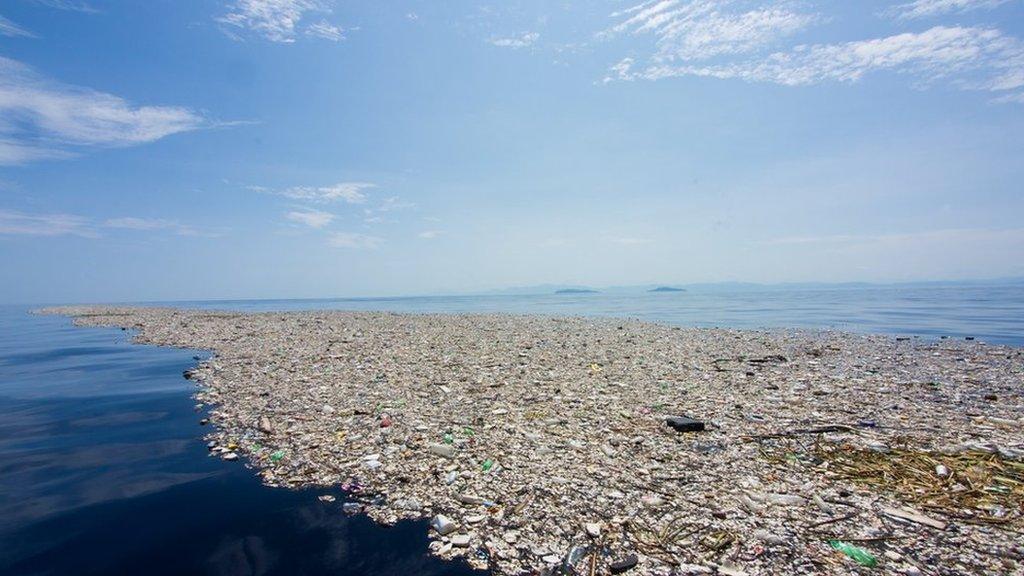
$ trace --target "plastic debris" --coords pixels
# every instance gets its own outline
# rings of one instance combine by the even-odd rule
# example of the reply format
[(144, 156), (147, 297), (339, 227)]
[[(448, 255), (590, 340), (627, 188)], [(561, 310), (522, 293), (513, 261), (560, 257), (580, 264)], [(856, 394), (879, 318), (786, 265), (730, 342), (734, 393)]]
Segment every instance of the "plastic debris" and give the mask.
[(675, 430), (681, 432), (695, 432), (705, 430), (705, 426), (704, 422), (698, 421), (688, 417), (682, 416), (675, 416), (666, 418), (666, 424)]
[(453, 446), (449, 445), (441, 444), (433, 444), (428, 447), (428, 451), (434, 454), (448, 458), (453, 458), (455, 454), (455, 450)]
[[(268, 486), (321, 490), (338, 487), (359, 501), (340, 506), (347, 513), (362, 512), (383, 525), (443, 512), (457, 528), (446, 536), (431, 528), (431, 553), (503, 576), (563, 571), (567, 557), (578, 575), (610, 574), (612, 562), (635, 554), (637, 576), (702, 573), (800, 574), (829, 569), (820, 557), (829, 539), (886, 537), (886, 573), (909, 573), (916, 559), (993, 575), (1018, 569), (991, 551), (1015, 551), (1024, 520), (1024, 442), (1023, 354), (1016, 348), (922, 338), (896, 344), (893, 338), (833, 331), (689, 329), (632, 320), (511, 315), (407, 314), (321, 311), (247, 314), (201, 310), (75, 307), (80, 325), (132, 325), (137, 342), (216, 350), (192, 371), (196, 399), (212, 427), (203, 430), (212, 457), (232, 453), (247, 458)], [(956, 521), (956, 532), (943, 535), (882, 511), (913, 506), (937, 522)], [(675, 433), (665, 418), (680, 408), (705, 417), (705, 432)], [(452, 545), (452, 533), (470, 538), (466, 547)], [(832, 560), (866, 571), (836, 552)], [(585, 523), (602, 523), (596, 539)]]
[(901, 519), (935, 528), (939, 530), (944, 530), (947, 525), (946, 523), (929, 517), (915, 511), (906, 509), (899, 509), (883, 507), (881, 510), (882, 513), (895, 518)]
[(863, 549), (851, 544), (837, 540), (829, 540), (830, 546), (836, 550), (841, 552), (855, 561), (864, 566), (873, 567), (877, 566), (877, 559), (871, 554)]
[(634, 553), (614, 561), (609, 564), (609, 571), (613, 574), (620, 574), (632, 569), (638, 564), (638, 558)]
[(438, 514), (432, 519), (429, 526), (442, 536), (449, 534), (457, 529), (457, 525), (450, 519), (443, 515)]

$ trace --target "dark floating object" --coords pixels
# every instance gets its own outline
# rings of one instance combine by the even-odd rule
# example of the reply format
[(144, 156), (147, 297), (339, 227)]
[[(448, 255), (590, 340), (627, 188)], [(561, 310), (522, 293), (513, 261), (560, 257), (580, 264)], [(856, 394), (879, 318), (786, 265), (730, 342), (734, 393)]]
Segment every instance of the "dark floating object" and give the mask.
[(976, 338), (972, 336), (968, 336), (964, 338), (968, 341), (972, 341)]
[(610, 572), (613, 574), (618, 574), (623, 573), (635, 567), (639, 561), (635, 554), (630, 554), (629, 556), (613, 562), (609, 566)]
[(780, 363), (786, 363), (789, 361), (785, 356), (777, 354), (773, 354), (758, 358), (751, 358), (747, 359), (747, 362), (753, 364)]
[(705, 423), (683, 416), (674, 416), (666, 418), (666, 424), (680, 432), (696, 432), (705, 430)]

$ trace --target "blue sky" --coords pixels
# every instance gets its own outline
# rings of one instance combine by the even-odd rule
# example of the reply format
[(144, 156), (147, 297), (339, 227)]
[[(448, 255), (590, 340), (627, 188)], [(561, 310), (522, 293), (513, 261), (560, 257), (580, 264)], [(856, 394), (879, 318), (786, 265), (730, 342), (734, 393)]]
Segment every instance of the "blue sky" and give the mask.
[(0, 16), (0, 302), (388, 295), (467, 291), (550, 282), (597, 285), (726, 281), (890, 281), (1024, 276), (1024, 2), (1017, 0), (816, 1), (686, 0), (559, 2), (359, 2), (343, 0), (4, 0)]

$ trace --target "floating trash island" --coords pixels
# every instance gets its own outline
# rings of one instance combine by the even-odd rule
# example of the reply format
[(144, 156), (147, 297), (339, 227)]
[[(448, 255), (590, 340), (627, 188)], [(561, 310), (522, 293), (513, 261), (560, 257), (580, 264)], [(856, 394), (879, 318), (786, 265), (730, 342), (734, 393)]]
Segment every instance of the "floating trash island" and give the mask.
[(286, 487), (343, 487), (347, 500), (321, 499), (340, 513), (364, 513), (383, 524), (417, 517), (429, 520), (432, 554), (463, 560), (497, 574), (726, 574), (1024, 574), (1024, 356), (1021, 349), (953, 339), (932, 341), (820, 331), (689, 329), (629, 320), (500, 315), (445, 315), (341, 312), (239, 313), (157, 308), (63, 307), (45, 312), (72, 315), (80, 325), (134, 328), (139, 343), (210, 349), (214, 356), (185, 373), (198, 384), (196, 399), (209, 408), (211, 454), (250, 464), (268, 485)]

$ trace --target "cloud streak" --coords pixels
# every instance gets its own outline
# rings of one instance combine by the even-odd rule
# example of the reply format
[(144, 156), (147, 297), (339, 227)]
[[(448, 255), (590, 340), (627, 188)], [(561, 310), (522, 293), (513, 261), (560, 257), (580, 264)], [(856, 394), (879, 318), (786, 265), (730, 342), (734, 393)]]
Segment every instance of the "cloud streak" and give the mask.
[(203, 236), (212, 237), (220, 234), (201, 231), (192, 226), (172, 220), (132, 217), (120, 217), (99, 221), (79, 215), (59, 213), (45, 214), (31, 214), (12, 210), (0, 209), (0, 234), (5, 235), (36, 236), (52, 237), (57, 236), (75, 236), (85, 238), (100, 238), (104, 230), (155, 231), (163, 231), (180, 236)]
[(526, 48), (531, 46), (539, 39), (540, 34), (536, 32), (526, 32), (517, 36), (501, 38), (493, 38), (488, 42), (495, 46), (516, 49)]
[(229, 6), (226, 13), (217, 18), (218, 22), (227, 27), (225, 31), (233, 38), (240, 39), (232, 30), (248, 31), (273, 42), (286, 43), (294, 43), (298, 32), (301, 28), (306, 35), (337, 42), (344, 39), (343, 30), (322, 19), (303, 28), (302, 23), (310, 14), (329, 14), (332, 10), (327, 2), (316, 0), (234, 0)]
[(318, 229), (326, 227), (335, 219), (335, 215), (330, 213), (311, 209), (301, 210), (291, 211), (286, 214), (286, 218), (290, 221), (304, 225), (308, 227)]
[(893, 7), (883, 13), (887, 16), (902, 20), (928, 18), (953, 13), (958, 14), (981, 9), (993, 9), (1011, 0), (915, 0), (915, 1), (902, 4)]
[[(612, 14), (619, 22), (597, 36), (605, 41), (621, 35), (654, 36), (655, 48), (647, 58), (634, 55), (622, 59), (610, 66), (603, 82), (663, 79), (688, 76), (776, 83), (789, 86), (802, 86), (828, 82), (854, 83), (873, 73), (884, 71), (910, 76), (918, 86), (944, 81), (961, 89), (997, 92), (1014, 91), (1024, 87), (1024, 42), (995, 28), (939, 25), (923, 31), (905, 32), (881, 37), (835, 43), (799, 44), (783, 49), (771, 47), (827, 17), (797, 11), (789, 1), (757, 3), (739, 0), (652, 0)], [(884, 14), (903, 20), (996, 7), (1008, 0), (917, 0), (895, 6)], [(994, 97), (993, 102), (1012, 103), (1022, 100), (1019, 93)]]
[(27, 37), (32, 38), (37, 37), (33, 33), (23, 28), (0, 14), (0, 35), (11, 37)]
[(62, 236), (67, 235), (91, 238), (99, 236), (87, 218), (69, 214), (28, 214), (16, 211), (0, 209), (0, 234), (9, 235), (50, 236)]
[(356, 249), (377, 249), (383, 241), (380, 237), (350, 232), (335, 232), (330, 235), (328, 239), (328, 244), (333, 247), (339, 248)]
[(653, 35), (656, 40), (656, 50), (652, 58), (653, 62), (664, 64), (679, 61), (703, 60), (717, 56), (749, 53), (770, 45), (785, 37), (804, 29), (818, 19), (817, 15), (798, 13), (782, 3), (750, 10), (732, 9), (737, 3), (731, 0), (700, 0), (685, 2), (678, 0), (654, 0), (612, 15), (626, 19), (598, 35), (605, 40), (625, 33), (636, 35)]
[(103, 228), (142, 231), (164, 230), (180, 236), (208, 236), (213, 234), (200, 232), (192, 226), (172, 220), (131, 217), (123, 217), (106, 220), (102, 223)]
[(67, 85), (45, 79), (28, 66), (8, 58), (0, 57), (0, 164), (12, 165), (48, 158), (60, 158), (74, 155), (82, 147), (125, 147), (153, 142), (173, 134), (199, 129), (211, 125), (202, 115), (185, 107), (171, 106), (136, 106), (117, 96), (84, 88)]
[(836, 44), (822, 44), (798, 47), (788, 52), (776, 52), (765, 58), (720, 64), (700, 65), (654, 65), (635, 71), (632, 60), (624, 60), (611, 69), (615, 77), (623, 80), (644, 79), (651, 80), (679, 76), (698, 76), (775, 83), (792, 86), (809, 85), (827, 81), (856, 82), (871, 72), (888, 71), (911, 75), (927, 82), (948, 80), (961, 88), (994, 91), (1014, 90), (1024, 86), (1024, 43), (997, 30), (984, 28), (937, 26), (920, 33), (904, 33), (882, 38)]
[(367, 201), (366, 190), (376, 188), (376, 184), (365, 182), (341, 182), (326, 186), (295, 186), (281, 190), (271, 190), (257, 186), (255, 190), (282, 196), (286, 198), (320, 203), (343, 202), (351, 204), (361, 204)]
[(306, 30), (306, 35), (332, 41), (337, 42), (345, 39), (344, 31), (341, 27), (333, 25), (325, 20), (322, 20), (309, 26)]
[(38, 5), (61, 10), (85, 13), (97, 13), (98, 10), (86, 2), (78, 0), (33, 0), (33, 3)]

